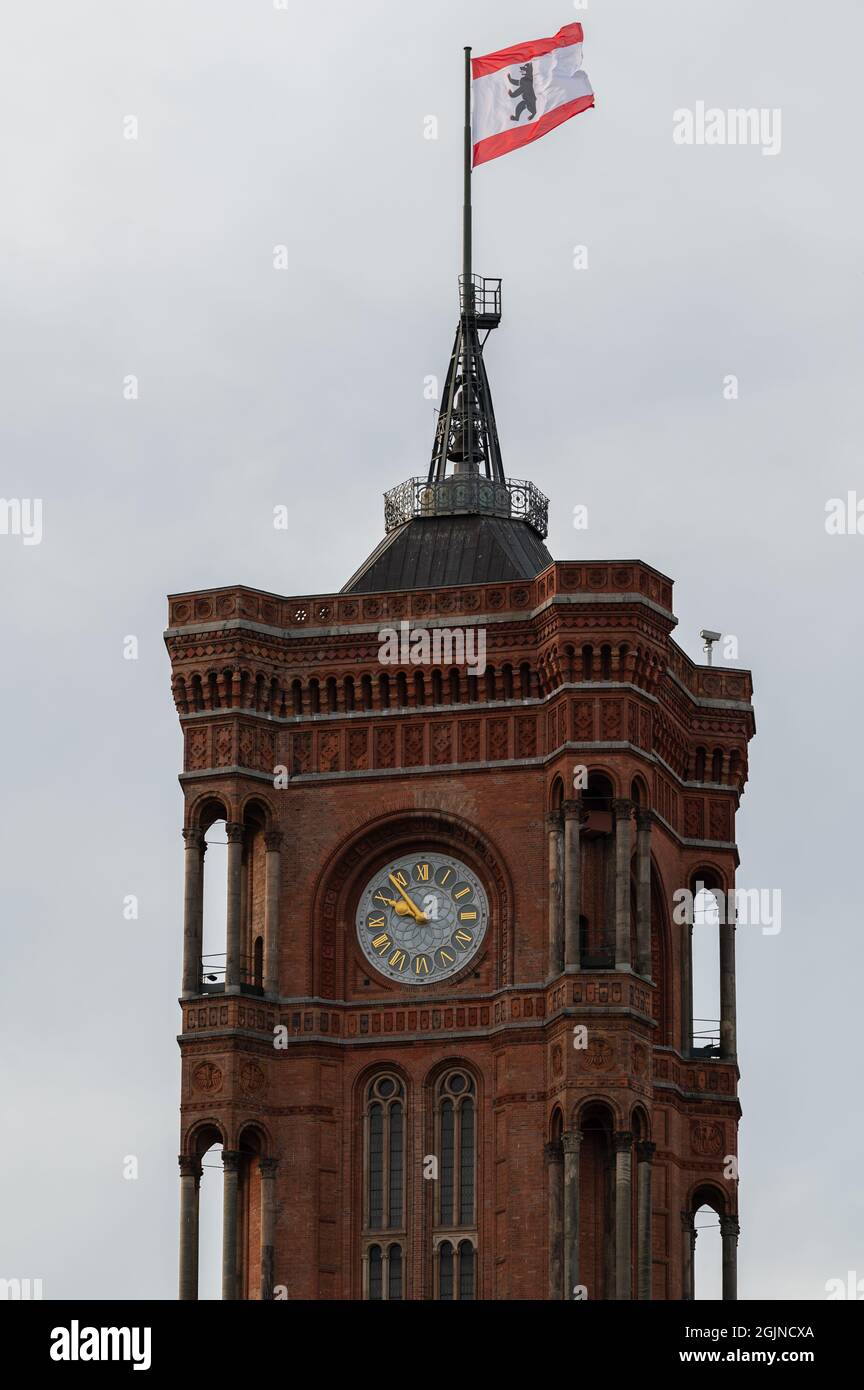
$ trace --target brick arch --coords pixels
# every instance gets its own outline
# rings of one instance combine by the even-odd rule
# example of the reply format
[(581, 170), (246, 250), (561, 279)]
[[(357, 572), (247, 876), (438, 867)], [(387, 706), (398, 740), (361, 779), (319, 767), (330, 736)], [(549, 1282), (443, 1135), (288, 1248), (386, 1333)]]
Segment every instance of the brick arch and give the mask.
[(601, 763), (589, 762), (587, 766), (587, 777), (590, 781), (591, 777), (601, 776), (608, 780), (612, 788), (612, 799), (621, 798), (620, 779), (620, 772), (614, 768)]
[(215, 821), (222, 820), (229, 822), (234, 819), (236, 808), (229, 796), (207, 790), (196, 797), (186, 807), (186, 827), (192, 829), (199, 829), (205, 832)]
[(228, 1137), (222, 1122), (214, 1116), (195, 1120), (188, 1128), (181, 1146), (181, 1151), (184, 1156), (195, 1157), (200, 1157), (205, 1153), (216, 1143), (221, 1143), (224, 1148), (230, 1148)]
[(704, 1205), (708, 1205), (721, 1217), (734, 1214), (729, 1194), (720, 1185), (710, 1181), (699, 1179), (691, 1186), (687, 1199), (686, 1212), (695, 1213)]
[(715, 889), (726, 892), (729, 886), (727, 871), (718, 864), (707, 861), (701, 861), (687, 872), (687, 886), (693, 891), (697, 882), (703, 882), (707, 890)]
[(248, 811), (260, 811), (263, 816), (265, 830), (273, 829), (277, 823), (277, 815), (271, 800), (260, 792), (256, 790), (245, 795), (240, 802), (240, 820), (245, 823)]
[[(496, 963), (496, 988), (511, 983), (513, 972), (513, 940), (512, 921), (514, 898), (512, 881), (502, 855), (489, 837), (460, 817), (435, 810), (418, 811), (412, 808), (388, 813), (349, 835), (333, 850), (316, 883), (312, 903), (314, 929), (310, 931), (309, 977), (312, 982), (312, 993), (323, 998), (338, 998), (345, 987), (347, 950), (353, 939), (353, 917), (349, 909), (350, 899), (369, 872), (369, 865), (381, 856), (383, 862), (422, 839), (430, 846), (462, 856), (481, 877), (489, 894), (492, 920), (486, 946), (498, 944), (492, 955)], [(474, 959), (465, 966), (466, 972), (477, 967)], [(452, 983), (462, 978), (461, 973), (451, 978)]]
[(241, 1148), (244, 1138), (253, 1137), (257, 1147), (251, 1152), (263, 1158), (273, 1156), (273, 1143), (271, 1134), (263, 1123), (258, 1118), (242, 1120), (237, 1127), (236, 1148)]
[(623, 1128), (623, 1113), (619, 1102), (606, 1093), (600, 1092), (592, 1092), (575, 1103), (571, 1111), (571, 1129), (581, 1128), (583, 1115), (592, 1108), (604, 1107), (609, 1113), (610, 1125), (613, 1130), (619, 1130)]
[(649, 1112), (640, 1100), (633, 1104), (630, 1114), (629, 1127), (637, 1140), (651, 1140), (651, 1121)]

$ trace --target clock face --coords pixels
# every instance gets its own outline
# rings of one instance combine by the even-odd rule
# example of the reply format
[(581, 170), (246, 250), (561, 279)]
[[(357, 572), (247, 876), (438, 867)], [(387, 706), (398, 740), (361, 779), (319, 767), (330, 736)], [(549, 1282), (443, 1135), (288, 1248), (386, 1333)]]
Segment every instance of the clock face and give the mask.
[(476, 875), (456, 858), (435, 852), (404, 855), (381, 868), (368, 883), (358, 903), (356, 922), (358, 937), (363, 953), (379, 974), (399, 983), (419, 985), (439, 982), (461, 971), (478, 952), (487, 928), (489, 913), (487, 896)]

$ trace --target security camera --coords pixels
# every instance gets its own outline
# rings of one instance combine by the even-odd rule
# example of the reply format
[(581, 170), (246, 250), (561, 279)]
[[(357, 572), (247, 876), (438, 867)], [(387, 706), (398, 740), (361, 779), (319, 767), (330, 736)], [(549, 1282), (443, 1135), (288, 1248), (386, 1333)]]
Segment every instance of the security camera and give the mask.
[(722, 633), (706, 629), (700, 630), (700, 636), (706, 643), (710, 644), (718, 641), (722, 638)]

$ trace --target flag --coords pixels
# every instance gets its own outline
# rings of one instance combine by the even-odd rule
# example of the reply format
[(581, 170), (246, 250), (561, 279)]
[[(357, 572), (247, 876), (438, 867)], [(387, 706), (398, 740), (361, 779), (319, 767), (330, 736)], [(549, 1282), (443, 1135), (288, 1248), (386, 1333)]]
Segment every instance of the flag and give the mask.
[(473, 166), (478, 165), (537, 139), (565, 121), (594, 105), (593, 89), (581, 65), (583, 32), (581, 22), (564, 26), (555, 37), (531, 41), (472, 60), (473, 113), (472, 118)]

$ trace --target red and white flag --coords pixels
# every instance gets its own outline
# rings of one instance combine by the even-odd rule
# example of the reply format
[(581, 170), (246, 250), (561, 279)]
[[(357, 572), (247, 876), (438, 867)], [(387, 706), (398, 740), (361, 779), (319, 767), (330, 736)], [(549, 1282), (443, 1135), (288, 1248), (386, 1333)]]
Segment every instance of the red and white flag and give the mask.
[(537, 139), (565, 121), (594, 105), (593, 91), (582, 65), (583, 28), (579, 22), (564, 26), (553, 38), (531, 41), (472, 60), (473, 111), (472, 115), (473, 165), (477, 166)]

